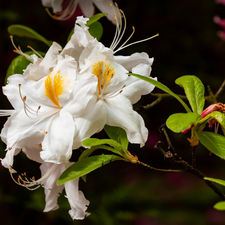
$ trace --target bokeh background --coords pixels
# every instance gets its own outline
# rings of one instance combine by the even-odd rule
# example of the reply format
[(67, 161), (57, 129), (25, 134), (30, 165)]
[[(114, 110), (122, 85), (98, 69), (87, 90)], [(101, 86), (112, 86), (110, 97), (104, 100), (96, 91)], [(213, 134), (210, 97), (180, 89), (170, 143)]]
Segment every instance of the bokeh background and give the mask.
[[(92, 214), (83, 221), (72, 221), (67, 212), (70, 208), (64, 193), (59, 198), (59, 210), (43, 214), (44, 204), (44, 195), (43, 188), (33, 191), (29, 191), (15, 184), (10, 177), (8, 170), (0, 166), (0, 225), (6, 225), (15, 224), (19, 225), (31, 223), (35, 225), (56, 225), (60, 224), (89, 225), (101, 224), (108, 225), (188, 225), (192, 224), (205, 225), (225, 225), (225, 212), (213, 210), (213, 205), (220, 200), (216, 194), (200, 180), (190, 173), (161, 173), (148, 170), (143, 167), (123, 162), (114, 162), (89, 174), (86, 183), (80, 180), (80, 188), (90, 202), (88, 211)], [(176, 93), (182, 94), (183, 90), (174, 83), (175, 79), (183, 75), (196, 75), (202, 80), (206, 88), (206, 95), (208, 84), (215, 93), (225, 78), (225, 43), (216, 35), (220, 29), (213, 21), (213, 16), (218, 15), (225, 18), (225, 6), (216, 4), (213, 0), (160, 0), (118, 0), (119, 7), (125, 12), (128, 24), (124, 40), (128, 37), (132, 31), (131, 26), (135, 26), (136, 31), (131, 41), (136, 41), (159, 33), (160, 36), (149, 41), (125, 49), (117, 54), (129, 55), (135, 52), (147, 52), (154, 60), (152, 76), (157, 77), (159, 81), (170, 87)], [(12, 0), (8, 1), (0, 1), (0, 81), (3, 86), (7, 69), (11, 61), (16, 57), (6, 28), (12, 24), (22, 24), (32, 28), (49, 40), (54, 40), (64, 46), (70, 32), (74, 25), (74, 17), (68, 21), (56, 21), (49, 17), (41, 4), (40, 0), (33, 1), (23, 0)], [(158, 127), (164, 123), (170, 114), (184, 111), (179, 102), (172, 99), (166, 99), (151, 109), (140, 111), (146, 122), (149, 132), (149, 139), (145, 147), (140, 149), (138, 145), (131, 145), (129, 148), (132, 154), (138, 155), (139, 159), (155, 167), (162, 168), (177, 168), (167, 162), (164, 158), (154, 147), (157, 141), (165, 141), (164, 136), (158, 131)], [(225, 179), (225, 163), (214, 155), (210, 156), (208, 151), (201, 146), (197, 146), (197, 167), (208, 176)], [(186, 161), (191, 162), (191, 149), (186, 139), (188, 135), (174, 134), (168, 131), (172, 142), (178, 153)], [(40, 177), (39, 165), (26, 159), (22, 153), (15, 158), (15, 167), (19, 173), (26, 171), (28, 176)], [(19, 37), (14, 37), (15, 44), (20, 46), (24, 51), (28, 50), (25, 46), (30, 45), (36, 50), (46, 52), (48, 48), (44, 43)], [(106, 19), (102, 17), (101, 22), (105, 31), (101, 40), (105, 46), (110, 46), (116, 28)], [(156, 99), (151, 96), (144, 96), (135, 108), (152, 102)], [(5, 97), (1, 94), (1, 109), (7, 109), (12, 108)], [(0, 159), (5, 156), (5, 145), (0, 142)], [(83, 149), (74, 150), (73, 160), (77, 159)], [(219, 101), (224, 102), (225, 98), (225, 91), (219, 96)], [(0, 118), (1, 128), (7, 118)], [(100, 133), (99, 137), (104, 137), (105, 133)], [(78, 9), (77, 16), (82, 13)], [(153, 92), (161, 92), (156, 88)]]

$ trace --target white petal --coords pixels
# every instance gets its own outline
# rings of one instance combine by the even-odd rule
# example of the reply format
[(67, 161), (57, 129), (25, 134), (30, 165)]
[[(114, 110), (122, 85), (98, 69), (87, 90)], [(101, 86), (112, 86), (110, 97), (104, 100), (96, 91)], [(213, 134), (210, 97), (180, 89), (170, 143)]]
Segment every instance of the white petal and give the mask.
[(81, 0), (80, 2), (79, 0), (79, 5), (81, 10), (85, 16), (89, 18), (94, 15), (94, 11), (95, 11), (92, 1), (93, 0)]
[[(58, 179), (62, 172), (62, 168), (65, 169), (65, 165), (63, 163), (62, 165), (58, 165), (54, 172), (50, 174), (46, 181), (44, 182), (45, 194), (45, 200), (46, 204), (45, 207), (44, 212), (48, 212), (49, 211), (58, 209), (59, 207), (57, 203), (58, 198), (64, 187), (64, 185), (57, 186), (56, 183)], [(43, 177), (48, 171), (54, 164), (50, 163), (43, 163), (40, 167), (42, 175)]]
[[(112, 0), (93, 0), (94, 3), (101, 12), (106, 13), (107, 13), (107, 18), (114, 24), (116, 24), (116, 21), (114, 17), (116, 13), (117, 18), (119, 18), (118, 10), (114, 5)], [(110, 7), (110, 2), (113, 5), (111, 6)]]
[(78, 133), (74, 140), (73, 147), (75, 149), (81, 146), (81, 142), (85, 139), (90, 137), (94, 134), (101, 131), (104, 127), (106, 123), (107, 119), (107, 113), (103, 102), (104, 101), (100, 100), (99, 101), (92, 99), (92, 104), (90, 104), (86, 111), (82, 116), (83, 117), (75, 118), (75, 122), (76, 128), (78, 131)]
[(40, 157), (40, 151), (42, 150), (40, 146), (41, 145), (35, 145), (31, 146), (27, 146), (22, 149), (22, 150), (26, 155), (28, 158), (39, 163), (43, 163), (43, 161)]
[(15, 74), (17, 75), (13, 75), (8, 78), (8, 84), (2, 88), (3, 90), (4, 95), (6, 95), (6, 96), (10, 102), (14, 109), (22, 109), (23, 107), (23, 103), (21, 98), (19, 94), (19, 84), (23, 84), (22, 85), (26, 83), (23, 76), (21, 75)]
[(153, 62), (153, 58), (149, 58), (148, 54), (143, 52), (141, 53), (135, 53), (130, 56), (115, 56), (114, 58), (116, 62), (120, 64), (126, 69), (129, 71), (132, 71), (132, 68), (138, 65), (139, 64), (144, 63), (142, 64), (147, 64), (151, 66)]
[(134, 111), (130, 102), (127, 98), (119, 94), (119, 95), (116, 96), (111, 98), (107, 98), (105, 101), (105, 106), (107, 110), (107, 124), (111, 126), (121, 127), (122, 128), (126, 131), (128, 139), (131, 143), (136, 143), (140, 144), (141, 147), (143, 147), (147, 139), (148, 135), (148, 131), (144, 124), (144, 120), (143, 119), (138, 113)]
[[(141, 96), (144, 95), (148, 94), (153, 90), (155, 86), (147, 82), (133, 76), (129, 76), (128, 79), (123, 82), (124, 85), (126, 85), (121, 94), (127, 97), (131, 102), (133, 104), (140, 100)], [(150, 65), (146, 64), (140, 64), (138, 65), (132, 69), (132, 73), (133, 73), (149, 77), (151, 69)], [(151, 79), (157, 80), (157, 78), (153, 78)]]
[(19, 111), (14, 113), (11, 117), (9, 117), (2, 130), (2, 134), (6, 143), (8, 148), (22, 148), (26, 146), (30, 146), (41, 143), (44, 137), (44, 133), (40, 131), (45, 131), (44, 127), (45, 125), (45, 121), (40, 122), (38, 123), (40, 124), (36, 125), (35, 124), (36, 121), (28, 117), (27, 116), (24, 112), (25, 111)]
[(97, 84), (97, 77), (91, 74), (82, 74), (81, 78), (77, 84), (75, 86), (73, 91), (73, 95), (70, 97), (72, 98), (68, 103), (68, 104), (64, 106), (64, 110), (65, 109), (72, 114), (73, 117), (77, 117), (82, 115), (87, 109), (86, 110), (87, 105), (89, 102), (95, 95)]
[(56, 65), (57, 59), (58, 54), (59, 56), (59, 51), (63, 50), (62, 49), (62, 48), (58, 43), (54, 42), (53, 43), (47, 52), (45, 56), (39, 65), (43, 70), (46, 74), (50, 73), (50, 70)]
[(75, 127), (73, 123), (73, 118), (70, 113), (63, 109), (60, 110), (60, 111), (51, 118), (51, 121), (47, 130), (48, 132), (45, 137), (43, 143), (42, 141), (42, 145), (43, 151), (39, 154), (41, 154), (41, 158), (46, 162), (52, 162), (57, 164), (64, 163), (68, 163), (69, 160), (72, 154), (72, 148), (73, 140), (75, 129)]
[(4, 167), (9, 169), (9, 168), (13, 166), (14, 158), (14, 156), (18, 154), (19, 153), (21, 149), (18, 149), (14, 148), (10, 150), (7, 150), (7, 152), (5, 158), (1, 159), (2, 166), (4, 166)]
[(65, 183), (65, 189), (70, 206), (71, 206), (71, 211), (70, 209), (69, 213), (73, 220), (74, 219), (81, 220), (85, 218), (85, 216), (87, 216), (90, 214), (86, 212), (89, 202), (85, 197), (82, 191), (80, 191), (78, 186), (79, 178)]
[(42, 2), (43, 6), (48, 7), (54, 8), (53, 9), (54, 14), (55, 13), (57, 12), (61, 12), (62, 10), (62, 4), (63, 0), (42, 0)]

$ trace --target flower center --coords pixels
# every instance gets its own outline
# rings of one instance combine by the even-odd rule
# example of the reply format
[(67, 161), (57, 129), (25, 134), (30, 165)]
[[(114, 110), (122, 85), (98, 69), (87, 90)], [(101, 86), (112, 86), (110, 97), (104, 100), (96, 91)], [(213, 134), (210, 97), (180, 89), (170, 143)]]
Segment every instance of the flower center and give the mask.
[(64, 93), (64, 89), (65, 79), (60, 73), (60, 71), (57, 71), (54, 75), (54, 72), (50, 73), (47, 77), (45, 81), (45, 94), (56, 106), (60, 107), (59, 102), (59, 96)]
[(92, 65), (93, 67), (92, 73), (98, 78), (98, 87), (99, 95), (101, 95), (107, 86), (111, 81), (115, 73), (114, 69), (111, 65), (110, 62), (106, 62), (100, 61), (96, 63), (95, 63)]

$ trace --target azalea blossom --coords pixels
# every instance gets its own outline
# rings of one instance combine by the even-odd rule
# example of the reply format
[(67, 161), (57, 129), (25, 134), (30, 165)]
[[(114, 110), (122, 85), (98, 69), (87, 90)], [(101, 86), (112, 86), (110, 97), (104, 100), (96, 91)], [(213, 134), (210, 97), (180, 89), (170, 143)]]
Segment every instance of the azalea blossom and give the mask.
[[(8, 78), (8, 84), (3, 88), (3, 92), (7, 97), (15, 110), (1, 110), (2, 115), (10, 115), (2, 130), (1, 135), (2, 140), (7, 144), (7, 151), (6, 158), (16, 154), (18, 149), (36, 144), (41, 144), (43, 150), (40, 154), (42, 159), (46, 162), (50, 162), (58, 164), (63, 163), (68, 163), (72, 153), (73, 141), (77, 131), (74, 122), (74, 118), (81, 115), (84, 111), (89, 101), (95, 90), (95, 86), (90, 86), (90, 83), (97, 79), (89, 75), (83, 76), (78, 81), (76, 77), (77, 73), (77, 63), (73, 57), (66, 55), (55, 54), (55, 48), (59, 49), (59, 45), (53, 44), (44, 58), (38, 63), (36, 58), (36, 63), (30, 64), (24, 72), (24, 75), (13, 75)], [(6, 159), (2, 159), (3, 166)]]
[(67, 6), (63, 9), (62, 4), (63, 4), (63, 0), (42, 0), (43, 7), (44, 6), (50, 8), (52, 8), (54, 15), (52, 16), (54, 19), (61, 20), (66, 20), (70, 18), (74, 13), (78, 4), (81, 10), (85, 16), (89, 18), (94, 15), (94, 10), (95, 12), (94, 5), (102, 12), (107, 14), (107, 18), (114, 23), (115, 23), (114, 15), (116, 10), (116, 9), (113, 5), (113, 4), (112, 0), (69, 0), (69, 2)]
[(23, 148), (23, 152), (27, 155), (28, 158), (41, 164), (40, 168), (42, 176), (40, 179), (36, 180), (33, 178), (29, 180), (26, 176), (26, 172), (19, 175), (16, 181), (13, 174), (16, 171), (10, 167), (10, 172), (11, 176), (15, 183), (21, 186), (25, 187), (30, 190), (34, 190), (43, 185), (45, 193), (45, 200), (46, 204), (44, 210), (46, 212), (58, 209), (59, 207), (57, 203), (57, 199), (62, 192), (65, 187), (66, 196), (65, 196), (68, 200), (71, 207), (69, 211), (70, 216), (74, 219), (80, 220), (84, 218), (90, 214), (86, 212), (89, 201), (85, 197), (82, 191), (80, 191), (78, 185), (79, 179), (73, 180), (61, 185), (57, 186), (56, 183), (62, 172), (74, 163), (67, 163), (57, 164), (45, 162), (40, 158), (41, 149), (39, 145), (35, 145), (37, 146), (32, 146)]
[(85, 112), (82, 116), (75, 118), (75, 124), (79, 129), (78, 136), (76, 136), (73, 147), (77, 148), (81, 141), (102, 130), (105, 125), (106, 124), (123, 128), (126, 132), (129, 140), (132, 143), (139, 143), (142, 147), (148, 138), (148, 131), (141, 116), (135, 111), (133, 109), (132, 105), (138, 101), (141, 97), (141, 96), (149, 93), (153, 90), (154, 86), (144, 81), (132, 76), (128, 76), (127, 72), (131, 72), (149, 77), (151, 70), (151, 66), (153, 62), (153, 58), (149, 58), (148, 53), (135, 53), (130, 56), (115, 56), (114, 54), (120, 50), (130, 45), (126, 45), (127, 41), (118, 48), (117, 47), (126, 28), (122, 29), (121, 22), (122, 18), (126, 19), (124, 14), (117, 18), (117, 28), (115, 36), (110, 48), (106, 47), (95, 39), (94, 40), (90, 40), (80, 55), (78, 65), (81, 76), (88, 74), (97, 77), (98, 81), (95, 94), (90, 100)]

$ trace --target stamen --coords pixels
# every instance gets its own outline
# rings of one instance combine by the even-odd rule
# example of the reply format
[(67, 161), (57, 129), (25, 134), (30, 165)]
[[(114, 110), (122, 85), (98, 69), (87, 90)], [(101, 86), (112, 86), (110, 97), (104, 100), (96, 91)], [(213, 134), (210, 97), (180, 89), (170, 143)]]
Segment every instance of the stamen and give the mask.
[(13, 171), (14, 171), (12, 167), (9, 168), (9, 171), (12, 179), (15, 183), (28, 189), (29, 190), (34, 190), (40, 187), (41, 185), (42, 187), (44, 183), (49, 177), (56, 169), (58, 165), (59, 164), (53, 164), (53, 166), (48, 170), (46, 174), (36, 181), (34, 177), (33, 177), (29, 179), (26, 177), (26, 173), (23, 173), (21, 177), (21, 175), (18, 176), (17, 181), (14, 179), (13, 175)]
[(39, 109), (40, 111), (41, 105), (40, 107), (39, 105), (37, 110), (34, 110), (26, 104), (26, 96), (22, 97), (21, 88), (21, 84), (17, 85), (19, 86), (19, 93), (24, 105), (24, 111), (27, 116), (32, 119), (35, 119), (31, 117), (28, 115), (28, 113), (32, 115), (36, 115), (37, 117), (38, 113)]
[(44, 58), (35, 50), (30, 46), (27, 46), (27, 48), (29, 48), (34, 52), (42, 59)]
[[(131, 38), (133, 35), (135, 31), (135, 29), (136, 28), (132, 27), (133, 30), (131, 34), (125, 42), (115, 51), (114, 50), (118, 45), (122, 38), (125, 32), (127, 23), (126, 20), (126, 18), (124, 12), (118, 7), (117, 3), (114, 3), (117, 9), (117, 11), (116, 13), (113, 6), (112, 8), (114, 15), (115, 13), (114, 17), (116, 21), (116, 29), (114, 37), (110, 47), (110, 49), (112, 49), (114, 54), (119, 51), (123, 49), (132, 45), (146, 41), (151, 39), (157, 36), (159, 36), (159, 34), (157, 34), (151, 37), (138, 41), (131, 43), (127, 45), (126, 44)], [(123, 17), (124, 27), (122, 32), (122, 30), (122, 19)], [(118, 19), (117, 15), (118, 13), (119, 17)], [(112, 4), (109, 5), (112, 6)]]
[(12, 44), (15, 49), (16, 50), (12, 50), (16, 53), (22, 55), (27, 59), (32, 62), (33, 62), (33, 58), (30, 56), (26, 54), (21, 50), (20, 46), (18, 46), (18, 49), (16, 46), (13, 40), (13, 36), (11, 34), (10, 37)]
[(135, 44), (147, 41), (156, 37), (160, 35), (158, 34), (157, 34), (153, 36), (139, 41), (134, 42), (122, 47), (121, 49), (121, 47), (115, 51), (113, 52), (115, 53), (123, 49)]
[(0, 110), (0, 116), (11, 116), (13, 114), (14, 110)]

